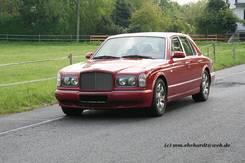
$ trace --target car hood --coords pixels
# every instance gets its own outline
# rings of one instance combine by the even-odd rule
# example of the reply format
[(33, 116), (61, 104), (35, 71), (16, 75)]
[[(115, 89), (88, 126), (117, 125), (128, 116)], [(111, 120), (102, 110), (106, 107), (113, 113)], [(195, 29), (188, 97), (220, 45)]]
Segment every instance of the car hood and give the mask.
[(112, 60), (92, 60), (88, 61), (85, 63), (80, 63), (69, 66), (62, 69), (61, 72), (66, 73), (79, 73), (89, 71), (103, 71), (115, 73), (138, 73), (146, 71), (163, 64), (167, 63), (166, 60), (160, 59), (114, 59)]

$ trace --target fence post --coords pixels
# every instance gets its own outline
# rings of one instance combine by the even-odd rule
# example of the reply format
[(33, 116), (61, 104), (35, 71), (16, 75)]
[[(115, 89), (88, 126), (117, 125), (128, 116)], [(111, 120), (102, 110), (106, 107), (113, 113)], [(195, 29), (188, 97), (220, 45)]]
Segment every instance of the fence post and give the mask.
[(9, 35), (7, 33), (6, 35), (6, 39), (8, 42), (9, 38)]
[(207, 47), (207, 55), (209, 58), (209, 47)]
[(213, 44), (213, 56), (214, 64), (216, 61), (216, 47), (214, 42)]
[(41, 37), (39, 33), (38, 38), (39, 43), (40, 41), (40, 37)]
[(232, 56), (233, 62), (235, 65), (236, 57), (236, 50), (233, 42), (232, 45), (233, 46), (232, 49)]
[(71, 66), (73, 62), (73, 55), (71, 54), (67, 56), (69, 57), (68, 58), (69, 60)]

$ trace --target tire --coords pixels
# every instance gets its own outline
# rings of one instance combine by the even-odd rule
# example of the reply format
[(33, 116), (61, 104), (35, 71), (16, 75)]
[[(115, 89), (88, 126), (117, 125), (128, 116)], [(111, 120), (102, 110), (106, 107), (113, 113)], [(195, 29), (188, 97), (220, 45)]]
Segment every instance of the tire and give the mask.
[(200, 92), (194, 95), (192, 95), (193, 100), (196, 102), (200, 102), (207, 101), (209, 96), (211, 81), (210, 76), (208, 72), (209, 71), (204, 71), (204, 73), (202, 75), (202, 79), (200, 87)]
[(76, 109), (63, 107), (62, 108), (63, 113), (67, 115), (68, 116), (80, 116), (82, 114), (83, 110), (81, 109)]
[(153, 95), (153, 99), (152, 106), (150, 110), (150, 115), (156, 117), (162, 116), (165, 112), (167, 103), (167, 91), (165, 82), (161, 79), (159, 77), (156, 82), (154, 88)]

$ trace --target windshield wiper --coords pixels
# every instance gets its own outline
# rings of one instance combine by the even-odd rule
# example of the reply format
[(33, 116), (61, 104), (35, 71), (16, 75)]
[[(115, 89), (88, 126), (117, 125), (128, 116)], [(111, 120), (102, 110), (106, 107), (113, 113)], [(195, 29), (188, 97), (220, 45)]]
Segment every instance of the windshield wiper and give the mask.
[(92, 59), (117, 59), (121, 57), (119, 57), (106, 55), (103, 56), (92, 57), (94, 58)]
[(151, 59), (153, 58), (149, 56), (135, 55), (125, 55), (127, 56), (122, 56), (122, 58), (142, 58), (147, 59)]

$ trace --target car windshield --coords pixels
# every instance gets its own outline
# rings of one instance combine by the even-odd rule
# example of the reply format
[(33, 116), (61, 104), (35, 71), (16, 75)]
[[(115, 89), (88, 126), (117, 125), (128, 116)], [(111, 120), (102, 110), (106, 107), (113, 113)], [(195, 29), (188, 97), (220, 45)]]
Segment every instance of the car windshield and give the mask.
[(93, 57), (93, 59), (109, 59), (128, 58), (135, 58), (156, 59), (164, 59), (165, 57), (165, 39), (160, 37), (123, 37), (121, 38), (115, 38), (107, 40), (103, 45), (97, 52)]

